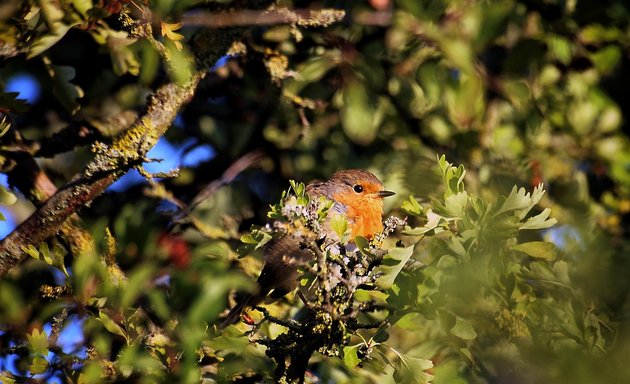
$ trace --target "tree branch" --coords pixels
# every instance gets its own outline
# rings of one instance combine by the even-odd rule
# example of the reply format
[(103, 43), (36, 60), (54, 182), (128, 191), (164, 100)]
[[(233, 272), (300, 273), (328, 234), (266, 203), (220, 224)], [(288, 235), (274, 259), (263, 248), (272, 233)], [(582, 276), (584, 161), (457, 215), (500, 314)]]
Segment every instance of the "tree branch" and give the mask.
[(31, 244), (37, 244), (56, 234), (68, 218), (82, 207), (90, 202), (130, 168), (141, 162), (146, 154), (166, 131), (182, 106), (190, 100), (202, 75), (197, 75), (185, 86), (169, 83), (161, 86), (150, 99), (145, 114), (138, 119), (132, 127), (117, 138), (110, 147), (100, 143), (92, 148), (96, 153), (93, 160), (87, 164), (84, 171), (73, 177), (71, 181), (58, 190), (24, 222), (0, 242), (0, 277), (2, 277), (21, 261), (26, 256), (21, 248)]
[(193, 12), (183, 15), (182, 21), (185, 26), (200, 26), (208, 28), (222, 28), (242, 26), (260, 26), (282, 24), (291, 24), (304, 27), (324, 27), (339, 21), (345, 17), (345, 11), (334, 9), (321, 9), (317, 10), (280, 8), (278, 9), (263, 11), (259, 10), (239, 10), (229, 13)]

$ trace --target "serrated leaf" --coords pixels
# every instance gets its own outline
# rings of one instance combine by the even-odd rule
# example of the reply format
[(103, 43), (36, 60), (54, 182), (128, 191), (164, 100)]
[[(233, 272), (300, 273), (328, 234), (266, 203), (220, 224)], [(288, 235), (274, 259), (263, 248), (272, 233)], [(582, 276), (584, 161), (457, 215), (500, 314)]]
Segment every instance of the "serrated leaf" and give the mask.
[(32, 257), (36, 259), (39, 259), (39, 252), (34, 246), (29, 244), (28, 247), (23, 246), (21, 247), (22, 251), (26, 253)]
[(27, 338), (28, 344), (29, 349), (32, 353), (37, 354), (44, 356), (48, 354), (48, 345), (49, 347), (48, 337), (46, 333), (38, 329), (34, 329), (31, 334), (26, 334)]
[(529, 229), (544, 229), (549, 228), (553, 226), (557, 223), (557, 219), (553, 218), (548, 219), (551, 212), (551, 208), (545, 208), (541, 213), (528, 219), (526, 222), (519, 227), (520, 230)]
[(497, 211), (496, 210), (495, 216), (511, 211), (522, 210), (532, 206), (532, 201), (529, 194), (526, 192), (525, 188), (517, 188), (515, 185), (512, 190), (508, 196), (504, 199), (501, 205)]
[(433, 368), (433, 363), (431, 360), (413, 357), (396, 352), (397, 356), (399, 357), (398, 364), (395, 365), (396, 370), (394, 377), (397, 383), (429, 384), (433, 378), (433, 376), (425, 371)]
[(524, 253), (531, 257), (550, 261), (555, 259), (557, 255), (557, 250), (554, 244), (548, 242), (540, 241), (533, 241), (512, 246), (511, 249)]
[(405, 212), (411, 215), (418, 216), (422, 214), (423, 210), (422, 206), (420, 205), (414, 196), (415, 195), (410, 195), (409, 198), (402, 203), (401, 209)]
[(181, 22), (177, 23), (168, 23), (161, 20), (161, 35), (172, 41), (180, 52), (183, 48), (183, 44), (179, 41), (184, 39), (184, 36), (174, 31), (181, 29), (183, 24)]
[(393, 285), (396, 278), (413, 253), (414, 247), (413, 245), (405, 248), (392, 248), (383, 260), (384, 264), (390, 264), (388, 265), (382, 265), (378, 267), (378, 272), (384, 273), (377, 280), (377, 285), (382, 288), (387, 289)]
[(454, 326), (450, 329), (450, 333), (457, 337), (458, 337), (464, 340), (471, 340), (476, 338), (477, 334), (472, 325), (467, 321), (460, 318), (457, 318)]
[(438, 163), (442, 176), (445, 188), (444, 197), (445, 199), (452, 195), (459, 194), (457, 193), (465, 192), (465, 187), (463, 182), (466, 172), (465, 168), (461, 165), (457, 167), (455, 167), (450, 163), (446, 161), (445, 155), (438, 158)]
[(358, 356), (358, 346), (360, 345), (356, 345), (352, 346), (347, 346), (343, 348), (343, 360), (345, 365), (349, 368), (353, 368), (357, 366), (361, 361)]
[(47, 371), (48, 367), (48, 363), (46, 359), (42, 356), (35, 356), (29, 366), (29, 370), (32, 375), (36, 375), (41, 374)]
[(468, 206), (469, 198), (468, 194), (464, 191), (465, 192), (459, 192), (446, 197), (444, 207), (447, 213), (452, 216), (457, 217), (461, 217), (464, 215), (466, 207)]

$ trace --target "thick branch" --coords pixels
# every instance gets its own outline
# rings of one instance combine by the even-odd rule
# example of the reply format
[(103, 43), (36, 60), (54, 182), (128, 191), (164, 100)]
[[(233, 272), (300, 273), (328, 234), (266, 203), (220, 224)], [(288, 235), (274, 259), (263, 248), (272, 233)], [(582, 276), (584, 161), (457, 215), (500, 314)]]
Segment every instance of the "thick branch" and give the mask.
[(78, 210), (90, 202), (131, 167), (141, 161), (146, 154), (166, 131), (179, 110), (193, 95), (201, 76), (196, 76), (187, 86), (181, 86), (171, 83), (161, 86), (150, 100), (146, 111), (129, 130), (117, 138), (111, 146), (100, 145), (94, 158), (86, 167), (84, 171), (76, 176), (52, 196), (25, 221), (0, 242), (0, 278), (9, 271), (25, 257), (22, 247), (32, 244), (38, 244), (57, 233), (68, 218)]

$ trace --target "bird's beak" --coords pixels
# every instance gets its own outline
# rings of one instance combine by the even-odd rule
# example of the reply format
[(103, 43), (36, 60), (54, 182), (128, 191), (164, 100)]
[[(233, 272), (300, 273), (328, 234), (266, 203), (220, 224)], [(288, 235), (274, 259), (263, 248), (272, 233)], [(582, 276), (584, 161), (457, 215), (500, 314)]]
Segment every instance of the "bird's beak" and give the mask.
[(377, 194), (376, 195), (381, 198), (383, 198), (395, 195), (395, 193), (391, 191), (384, 190), (377, 192)]

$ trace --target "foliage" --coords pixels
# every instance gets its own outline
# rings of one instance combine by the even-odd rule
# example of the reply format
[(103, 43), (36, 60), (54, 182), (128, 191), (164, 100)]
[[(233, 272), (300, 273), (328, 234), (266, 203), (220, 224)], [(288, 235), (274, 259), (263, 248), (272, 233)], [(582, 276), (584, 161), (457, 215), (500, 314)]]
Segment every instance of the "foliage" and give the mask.
[[(61, 213), (70, 218), (43, 242), (17, 228), (11, 244), (0, 242), (0, 264), (12, 260), (11, 272), (0, 275), (0, 381), (129, 382), (269, 381), (280, 378), (340, 383), (627, 382), (630, 372), (624, 364), (628, 345), (630, 174), (627, 85), (630, 71), (630, 7), (618, 1), (435, 0), (300, 1), (32, 0), (4, 2), (0, 15), (0, 172), (7, 176), (9, 186), (0, 185), (1, 223), (20, 222), (38, 211), (42, 229)], [(330, 200), (310, 201), (301, 181), (323, 178), (344, 167), (372, 170), (396, 196), (385, 200), (389, 230), (406, 214), (405, 229), (383, 233), (374, 241), (349, 238), (347, 220), (331, 211)], [(274, 236), (297, 232), (316, 256), (302, 267), (301, 300), (295, 294), (248, 312), (254, 323), (217, 328), (235, 292), (252, 291), (261, 268), (261, 250)], [(131, 169), (139, 170), (143, 183), (123, 190), (71, 189), (86, 180), (111, 183)], [(38, 83), (38, 96), (28, 99), (9, 85), (17, 76), (26, 74)], [(211, 157), (199, 162), (184, 161), (192, 152), (211, 146)], [(321, 224), (328, 219), (339, 241), (322, 241)], [(175, 168), (153, 173), (150, 156), (161, 157)], [(72, 196), (46, 211), (46, 199), (70, 191)], [(157, 142), (177, 148), (172, 154), (146, 153)], [(6, 257), (9, 248), (25, 262)]]

